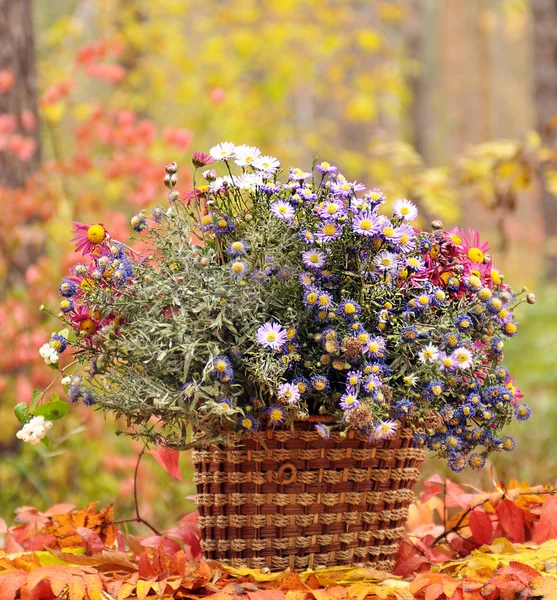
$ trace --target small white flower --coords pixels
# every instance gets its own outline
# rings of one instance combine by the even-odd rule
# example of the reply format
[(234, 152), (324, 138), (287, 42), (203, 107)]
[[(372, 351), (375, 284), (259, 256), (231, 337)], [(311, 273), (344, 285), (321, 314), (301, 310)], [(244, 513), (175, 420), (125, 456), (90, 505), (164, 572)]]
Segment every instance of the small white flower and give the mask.
[(263, 171), (270, 174), (274, 174), (278, 169), (280, 167), (280, 163), (277, 158), (270, 156), (260, 156), (253, 162), (253, 166), (257, 169)]
[(51, 348), (49, 344), (50, 343), (46, 343), (39, 349), (39, 353), (42, 358), (46, 358), (50, 353), (52, 349)]
[(71, 376), (66, 376), (61, 379), (61, 384), (64, 385), (68, 385), (70, 384), (72, 379)]
[(209, 190), (214, 193), (216, 193), (220, 191), (224, 184), (224, 180), (222, 177), (218, 177), (209, 183)]
[(261, 156), (261, 152), (258, 148), (253, 146), (242, 145), (235, 148), (235, 155), (236, 159), (235, 162), (238, 166), (243, 167), (250, 166)]
[(418, 215), (418, 210), (416, 206), (410, 201), (404, 198), (396, 200), (393, 204), (393, 212), (395, 216), (406, 221), (412, 221), (416, 219)]
[(234, 143), (229, 142), (222, 142), (222, 143), (212, 147), (209, 152), (210, 156), (215, 160), (227, 160), (233, 156), (236, 148)]
[[(51, 364), (55, 364), (58, 363), (60, 356), (55, 350), (50, 354), (49, 359)], [(45, 361), (46, 363), (46, 358)]]
[(429, 343), (419, 352), (418, 357), (421, 363), (431, 363), (437, 360), (439, 353), (439, 349), (433, 344)]

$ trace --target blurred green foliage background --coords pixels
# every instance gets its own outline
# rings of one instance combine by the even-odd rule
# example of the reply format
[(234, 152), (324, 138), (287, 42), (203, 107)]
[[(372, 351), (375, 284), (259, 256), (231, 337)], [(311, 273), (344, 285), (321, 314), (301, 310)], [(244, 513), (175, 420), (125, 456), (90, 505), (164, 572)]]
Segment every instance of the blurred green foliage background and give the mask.
[[(508, 344), (507, 362), (534, 413), (530, 422), (513, 427), (518, 446), (512, 454), (493, 456), (494, 476), (542, 483), (556, 479), (557, 459), (551, 444), (557, 432), (557, 294), (553, 283), (557, 273), (557, 149), (553, 135), (557, 120), (557, 52), (547, 54), (547, 45), (555, 42), (542, 26), (557, 20), (557, 8), (546, 15), (535, 0), (374, 0), (218, 0), (200, 3), (189, 0), (60, 0), (55, 3), (26, 0), (0, 17), (0, 26), (14, 34), (11, 53), (0, 53), (0, 201), (6, 209), (0, 233), (0, 516), (10, 519), (16, 506), (33, 505), (43, 509), (55, 503), (116, 502), (120, 519), (133, 515), (133, 473), (140, 446), (114, 434), (117, 424), (83, 407), (51, 432), (52, 447), (29, 447), (17, 442), (12, 407), (17, 401), (29, 401), (32, 389), (47, 386), (51, 375), (37, 353), (55, 325), (38, 307), (44, 303), (56, 310), (58, 281), (75, 259), (70, 242), (71, 221), (102, 221), (118, 239), (129, 236), (129, 218), (140, 208), (166, 202), (162, 181), (165, 163), (177, 160), (182, 194), (191, 186), (189, 159), (194, 149), (204, 150), (223, 140), (257, 145), (287, 165), (309, 166), (315, 154), (338, 165), (346, 176), (382, 189), (391, 200), (405, 196), (419, 203), (424, 227), (431, 219), (478, 228), (490, 242), (497, 264), (515, 288), (523, 283), (537, 292), (538, 304), (522, 310), (519, 335)], [(187, 455), (181, 458), (184, 482), (171, 481), (148, 454), (142, 461), (138, 486), (142, 516), (166, 527), (193, 509), (191, 475)], [(491, 477), (488, 467), (481, 473), (464, 472), (456, 479), (489, 489)], [(442, 464), (429, 460), (423, 476), (446, 470)]]

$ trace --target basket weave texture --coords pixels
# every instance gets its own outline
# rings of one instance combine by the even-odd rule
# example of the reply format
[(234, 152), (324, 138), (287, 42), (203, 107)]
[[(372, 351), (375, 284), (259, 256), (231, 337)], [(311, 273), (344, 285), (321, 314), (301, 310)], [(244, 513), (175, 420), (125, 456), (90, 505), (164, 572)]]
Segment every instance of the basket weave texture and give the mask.
[(206, 557), (234, 566), (283, 570), (287, 568), (302, 569), (358, 563), (372, 563), (375, 568), (388, 571), (394, 567), (394, 559), (408, 514), (408, 507), (414, 498), (413, 488), (419, 477), (418, 468), (424, 459), (424, 451), (414, 446), (412, 432), (402, 429), (394, 439), (372, 444), (365, 437), (350, 431), (345, 438), (334, 432), (326, 441), (314, 430), (313, 423), (297, 422), (294, 431), (269, 429), (246, 434), (234, 449), (217, 446), (192, 452), (195, 469), (196, 500), (200, 515), (199, 524), (202, 531), (202, 547)]

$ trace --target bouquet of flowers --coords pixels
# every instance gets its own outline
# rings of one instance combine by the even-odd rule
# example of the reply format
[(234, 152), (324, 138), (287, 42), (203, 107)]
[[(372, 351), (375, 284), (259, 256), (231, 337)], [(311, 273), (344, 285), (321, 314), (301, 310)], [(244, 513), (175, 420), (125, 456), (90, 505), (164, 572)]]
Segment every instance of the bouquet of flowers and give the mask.
[[(476, 231), (444, 230), (437, 220), (428, 232), (412, 225), (419, 213), (410, 200), (396, 199), (388, 212), (382, 192), (348, 180), (331, 163), (315, 161), (311, 172), (292, 167), (282, 177), (279, 161), (254, 147), (223, 142), (206, 153), (194, 152), (194, 190), (183, 197), (174, 189), (178, 182), (175, 162), (165, 168), (169, 207), (140, 212), (131, 219), (132, 228), (141, 236), (144, 250), (140, 253), (112, 238), (105, 224), (75, 225), (76, 250), (84, 256), (60, 284), (62, 328), (40, 350), (41, 356), (62, 378), (69, 404), (84, 402), (125, 418), (131, 435), (179, 449), (191, 446), (188, 430), (195, 429), (198, 443), (234, 440), (237, 432), (291, 426), (297, 420), (311, 420), (322, 437), (355, 429), (373, 442), (395, 436), (399, 428), (412, 427), (417, 441), (446, 459), (453, 470), (482, 467), (491, 451), (513, 450), (514, 440), (500, 432), (512, 419), (526, 420), (531, 414), (503, 361), (504, 342), (518, 332), (513, 310), (522, 302), (535, 303), (534, 294), (515, 293), (503, 280)], [(66, 404), (56, 398), (50, 402), (17, 408), (24, 427), (17, 435), (36, 444), (46, 431), (45, 423), (64, 413)], [(69, 367), (59, 368), (60, 354), (71, 351), (75, 360)]]

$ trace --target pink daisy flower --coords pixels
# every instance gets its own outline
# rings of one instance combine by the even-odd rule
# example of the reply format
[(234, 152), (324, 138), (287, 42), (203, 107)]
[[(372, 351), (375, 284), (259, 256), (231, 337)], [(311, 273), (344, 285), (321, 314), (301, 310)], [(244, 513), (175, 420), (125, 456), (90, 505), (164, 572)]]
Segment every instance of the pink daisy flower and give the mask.
[(76, 243), (76, 252), (82, 251), (82, 255), (90, 254), (101, 244), (109, 240), (110, 236), (102, 223), (96, 223), (89, 225), (77, 222), (73, 222), (74, 228), (72, 232), (75, 236), (71, 241)]

